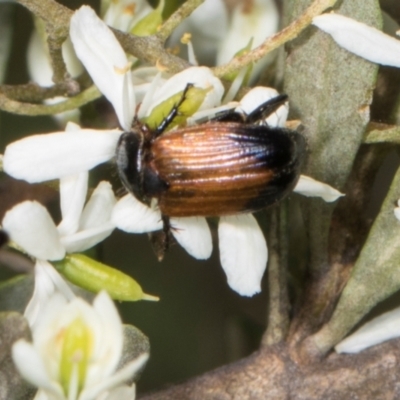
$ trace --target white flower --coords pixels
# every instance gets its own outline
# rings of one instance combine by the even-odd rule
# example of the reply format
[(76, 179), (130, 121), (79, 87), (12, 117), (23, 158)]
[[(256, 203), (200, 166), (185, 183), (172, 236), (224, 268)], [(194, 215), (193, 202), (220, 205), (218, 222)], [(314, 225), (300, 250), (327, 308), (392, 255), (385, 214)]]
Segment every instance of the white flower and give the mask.
[(123, 337), (123, 331), (121, 321), (116, 308), (106, 292), (101, 292), (95, 299), (92, 306), (79, 298), (75, 298), (69, 302), (61, 296), (57, 295), (51, 297), (47, 304), (40, 322), (32, 332), (33, 342), (29, 343), (24, 340), (19, 340), (13, 345), (12, 356), (17, 369), (26, 380), (39, 389), (36, 398), (51, 400), (92, 400), (99, 399), (104, 393), (108, 394), (131, 378), (146, 362), (148, 355), (144, 354), (127, 364), (121, 370), (115, 371), (122, 355)]
[[(81, 137), (92, 136), (89, 149), (83, 149), (83, 140), (76, 136), (69, 142), (71, 133), (60, 133), (41, 135), (15, 143), (7, 147), (4, 159), (4, 167), (6, 172), (14, 176), (33, 182), (67, 176), (89, 169), (101, 162), (105, 162), (113, 156), (121, 132), (116, 131), (105, 133), (94, 131), (80, 130)], [(112, 103), (124, 129), (129, 129), (135, 107), (135, 98), (131, 84), (132, 74), (128, 73), (129, 68), (125, 54), (110, 30), (95, 14), (89, 7), (83, 6), (73, 16), (71, 22), (71, 37), (77, 54), (91, 75), (95, 83)], [(261, 278), (266, 267), (267, 255), (267, 245), (260, 229), (252, 214), (221, 217), (219, 233), (221, 263), (227, 274), (230, 286), (240, 294), (250, 296), (260, 291)], [(220, 105), (224, 89), (221, 83), (206, 67), (192, 67), (164, 81), (160, 74), (156, 76), (145, 96), (138, 117), (149, 115), (154, 106), (183, 90), (189, 82), (198, 87), (208, 90), (200, 109), (200, 114), (206, 110)], [(161, 214), (155, 203), (148, 208), (129, 194), (118, 201), (112, 213), (112, 222), (121, 229), (134, 233), (151, 232), (162, 228)], [(206, 259), (211, 255), (212, 249), (211, 233), (205, 218), (193, 216), (189, 218), (170, 218), (172, 233), (177, 241), (195, 258)], [(249, 112), (266, 100), (265, 96), (273, 96), (270, 90), (255, 89), (251, 98), (246, 96), (241, 106), (245, 112)], [(287, 114), (287, 106), (281, 106), (268, 121), (271, 125), (284, 125)], [(38, 148), (34, 162), (28, 153), (29, 148)], [(45, 142), (54, 143), (50, 157), (44, 149), (49, 149)], [(243, 240), (243, 232), (247, 232), (254, 240)], [(38, 171), (32, 172), (32, 164), (38, 165)], [(234, 256), (232, 256), (232, 243), (236, 243)], [(61, 227), (72, 225), (67, 219)], [(57, 141), (62, 138), (63, 142), (58, 144), (61, 148), (56, 149)], [(49, 161), (55, 165), (49, 169)]]
[(330, 35), (340, 46), (349, 51), (372, 62), (384, 65), (400, 67), (400, 41), (392, 37), (387, 35), (375, 28), (341, 15), (332, 13), (318, 16), (313, 18), (313, 24)]
[(228, 21), (228, 11), (226, 5), (223, 0), (205, 0), (198, 8), (175, 29), (171, 36), (170, 41), (171, 46), (178, 44), (184, 34), (191, 33), (191, 40), (197, 57), (201, 64), (208, 65), (214, 65), (216, 56), (221, 41), (227, 33)]
[(44, 206), (35, 201), (25, 201), (16, 205), (6, 213), (3, 219), (2, 226), (9, 235), (11, 240), (30, 255), (37, 259), (54, 261), (63, 259), (66, 253), (81, 252), (92, 247), (109, 236), (115, 227), (110, 219), (112, 209), (116, 201), (111, 186), (108, 182), (100, 182), (85, 207), (84, 202), (87, 190), (87, 172), (75, 177), (67, 178), (60, 180), (60, 191), (62, 198), (61, 204), (63, 219), (57, 228), (50, 215)]
[(2, 225), (12, 241), (28, 254), (36, 259), (35, 270), (35, 286), (34, 293), (25, 311), (25, 315), (31, 326), (35, 324), (39, 315), (51, 294), (60, 291), (67, 300), (75, 296), (55, 269), (47, 261), (62, 260), (67, 253), (82, 252), (92, 247), (110, 235), (115, 227), (110, 219), (112, 209), (116, 202), (111, 186), (108, 182), (100, 182), (85, 206), (88, 180), (88, 173), (84, 172), (73, 176), (60, 179), (60, 186), (62, 221), (57, 228), (45, 207), (35, 201), (26, 201), (16, 205), (4, 215)]
[[(245, 48), (252, 38), (252, 49), (258, 46), (270, 36), (277, 32), (279, 21), (279, 14), (274, 0), (256, 0), (249, 2), (239, 2), (236, 6), (233, 12), (229, 28), (220, 45), (217, 58), (217, 65), (228, 63), (235, 55), (239, 51)], [(256, 63), (252, 72), (252, 77), (257, 76), (271, 61), (271, 55), (268, 55)]]
[(400, 307), (379, 316), (368, 322), (352, 334), (335, 346), (336, 353), (357, 353), (367, 348), (394, 338), (400, 337)]

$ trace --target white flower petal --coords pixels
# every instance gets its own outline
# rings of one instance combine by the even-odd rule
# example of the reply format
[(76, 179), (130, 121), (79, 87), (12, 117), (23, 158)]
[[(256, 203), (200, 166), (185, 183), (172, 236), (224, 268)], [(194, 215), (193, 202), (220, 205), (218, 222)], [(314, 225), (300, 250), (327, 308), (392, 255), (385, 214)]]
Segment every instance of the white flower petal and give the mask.
[(398, 207), (395, 207), (394, 212), (395, 217), (400, 221), (400, 199), (398, 202)]
[(63, 42), (62, 47), (62, 52), (63, 58), (66, 64), (67, 70), (71, 76), (75, 78), (82, 74), (83, 70), (84, 71), (83, 67), (81, 63), (77, 57), (75, 52), (71, 41), (69, 37)]
[(69, 132), (78, 131), (82, 130), (79, 124), (72, 121), (70, 121), (66, 124), (65, 131)]
[(53, 282), (47, 273), (45, 268), (43, 264), (48, 262), (40, 260), (36, 262), (34, 270), (35, 276), (35, 282), (34, 291), (32, 296), (24, 312), (24, 316), (28, 321), (30, 327), (32, 328), (36, 321), (38, 316), (42, 310), (43, 305), (48, 299), (54, 291), (54, 284)]
[(294, 191), (308, 197), (321, 197), (324, 201), (328, 202), (332, 202), (336, 201), (339, 197), (346, 196), (340, 192), (327, 184), (317, 181), (310, 177), (303, 175), (301, 175), (297, 184), (294, 189)]
[(138, 201), (133, 195), (127, 194), (117, 202), (113, 210), (111, 220), (119, 229), (132, 233), (141, 233), (150, 232), (162, 229), (163, 225), (160, 211), (157, 209), (151, 208)]
[(116, 199), (110, 183), (105, 181), (101, 181), (93, 192), (82, 213), (79, 228), (81, 230), (98, 227), (99, 226), (110, 221), (112, 210), (117, 201)]
[(125, 385), (117, 387), (116, 388), (109, 391), (106, 396), (103, 400), (134, 400), (136, 397), (136, 385), (134, 384), (131, 386)]
[(93, 228), (83, 230), (73, 234), (61, 237), (61, 242), (65, 248), (67, 253), (82, 252), (87, 250), (93, 247), (102, 241), (106, 238), (112, 233), (115, 228), (114, 224), (110, 222), (105, 222), (104, 224), (97, 226)]
[(35, 276), (34, 291), (32, 296), (24, 312), (24, 315), (28, 321), (32, 330), (34, 330), (37, 325), (40, 321), (44, 308), (46, 307), (49, 300), (56, 292), (62, 295), (67, 301), (72, 300), (75, 296), (71, 289), (58, 272), (54, 268), (53, 266), (46, 261), (38, 260), (35, 265), (34, 272)]
[(205, 0), (196, 10), (175, 29), (171, 36), (170, 41), (172, 47), (179, 43), (183, 35), (187, 32), (191, 33), (195, 53), (201, 64), (210, 65), (215, 65), (216, 53), (220, 43), (226, 33), (228, 25), (228, 12), (226, 4), (223, 0)]
[(71, 301), (76, 297), (72, 290), (67, 283), (63, 278), (52, 265), (46, 261), (38, 260), (35, 266), (35, 269), (39, 264), (43, 270), (44, 268), (46, 273), (53, 283), (57, 293), (61, 294), (67, 301)]
[(33, 346), (33, 345), (23, 340), (19, 340), (12, 346), (12, 358), (19, 372), (23, 378), (35, 386), (44, 389), (53, 394), (57, 398), (63, 398), (63, 392), (61, 386), (51, 380), (47, 372), (43, 361)]
[(400, 41), (383, 33), (376, 29), (347, 17), (340, 15), (331, 13), (318, 16), (313, 19), (313, 24), (330, 35), (340, 46), (349, 51), (372, 62), (384, 65), (400, 67)]
[(150, 84), (150, 86), (146, 92), (144, 96), (138, 112), (138, 117), (139, 119), (144, 118), (150, 109), (152, 105), (152, 101), (154, 97), (156, 92), (165, 82), (165, 80), (163, 80), (161, 72), (160, 72), (155, 75)]
[(76, 132), (60, 132), (31, 136), (12, 143), (6, 147), (3, 163), (4, 171), (11, 176), (17, 179), (23, 179), (31, 183), (39, 182), (56, 179), (89, 170), (100, 164), (109, 160), (114, 156), (118, 140), (122, 132), (118, 130), (99, 131), (83, 129)]
[(211, 256), (212, 250), (212, 238), (210, 229), (205, 218), (201, 217), (194, 217), (176, 218), (170, 218), (171, 232), (177, 241), (190, 255), (197, 259), (207, 259)]
[(336, 353), (357, 353), (367, 348), (383, 342), (400, 336), (400, 308), (395, 309), (385, 313), (363, 325), (362, 327), (335, 346)]
[(60, 179), (60, 203), (62, 216), (62, 220), (57, 228), (61, 236), (73, 234), (78, 230), (80, 219), (86, 198), (89, 174), (85, 171), (78, 174), (65, 177)]
[(46, 50), (44, 43), (41, 38), (36, 28), (32, 33), (29, 42), (27, 53), (27, 62), (29, 74), (32, 80), (37, 83), (41, 86), (46, 87), (52, 86), (54, 83), (52, 80), (53, 71), (50, 63), (49, 56)]
[(84, 65), (98, 88), (105, 96), (112, 103), (121, 125), (125, 130), (129, 130), (135, 113), (135, 100), (129, 62), (121, 46), (112, 32), (103, 21), (97, 17), (93, 9), (87, 6), (82, 6), (79, 10), (75, 12), (71, 19), (70, 30), (70, 36), (75, 50), (78, 57)]
[[(89, 387), (98, 384), (104, 383), (104, 378), (108, 378), (115, 370), (122, 355), (123, 341), (123, 329), (121, 320), (116, 307), (106, 291), (101, 291), (96, 297), (93, 302), (93, 309), (96, 313), (96, 315), (102, 328), (102, 332), (97, 332), (96, 335), (99, 335), (98, 348), (94, 350), (96, 356), (102, 363), (94, 364), (88, 369), (86, 379), (86, 386)], [(107, 346), (103, 346), (103, 343), (107, 343)]]
[[(249, 114), (262, 104), (271, 99), (278, 96), (279, 94), (276, 90), (272, 88), (259, 86), (252, 89), (240, 100), (240, 104), (237, 111), (246, 113), (244, 114)], [(280, 107), (272, 114), (264, 121), (270, 126), (273, 127), (284, 127), (288, 116), (289, 106), (287, 102)]]
[[(42, 306), (41, 312), (39, 314), (32, 331), (33, 340), (34, 344), (40, 354), (43, 349), (46, 355), (47, 346), (50, 344), (47, 341), (49, 337), (53, 334), (53, 329), (48, 330), (48, 327), (52, 325), (52, 321), (58, 317), (59, 315), (61, 319), (60, 310), (65, 308), (69, 301), (65, 296), (56, 290), (47, 300)], [(56, 354), (50, 354), (49, 357), (54, 357)], [(57, 376), (54, 373), (53, 376)]]
[(59, 234), (53, 221), (50, 215), (45, 207), (35, 201), (26, 201), (15, 206), (5, 214), (2, 225), (5, 231), (9, 234), (10, 238), (29, 254), (38, 259), (57, 260), (62, 259), (65, 255), (65, 251), (60, 241)]
[(261, 280), (267, 265), (268, 255), (268, 251), (266, 241), (262, 232), (255, 218), (250, 214), (244, 214), (244, 215), (221, 217), (218, 228), (220, 255), (221, 264), (227, 276), (229, 286), (234, 290), (243, 296), (251, 296), (261, 291)]
[(111, 389), (120, 385), (133, 377), (137, 371), (141, 369), (147, 361), (149, 356), (147, 353), (144, 353), (131, 362), (126, 365), (111, 376), (107, 379), (95, 386), (83, 391), (81, 395), (80, 400), (89, 400), (95, 398), (101, 393), (109, 389)]
[(180, 91), (183, 91), (188, 83), (192, 83), (194, 86), (206, 89), (212, 88), (207, 94), (202, 104), (199, 109), (200, 110), (211, 108), (220, 105), (222, 97), (224, 92), (224, 88), (220, 80), (216, 77), (215, 77), (210, 68), (204, 67), (190, 67), (177, 74), (174, 75), (169, 79), (155, 93), (154, 98), (153, 96), (154, 101), (151, 108), (147, 111), (147, 115), (149, 115), (154, 107)]

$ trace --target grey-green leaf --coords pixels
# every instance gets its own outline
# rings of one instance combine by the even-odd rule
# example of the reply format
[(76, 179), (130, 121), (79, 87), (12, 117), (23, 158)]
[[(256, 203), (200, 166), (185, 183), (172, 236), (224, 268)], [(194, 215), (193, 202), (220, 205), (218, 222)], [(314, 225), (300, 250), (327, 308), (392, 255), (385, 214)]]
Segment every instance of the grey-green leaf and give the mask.
[(20, 376), (14, 366), (11, 356), (11, 352), (12, 344), (19, 339), (24, 338), (22, 339), (30, 340), (30, 330), (26, 319), (20, 314), (13, 312), (4, 312), (0, 314), (0, 400), (28, 400), (32, 399), (36, 391), (36, 389), (27, 384)]

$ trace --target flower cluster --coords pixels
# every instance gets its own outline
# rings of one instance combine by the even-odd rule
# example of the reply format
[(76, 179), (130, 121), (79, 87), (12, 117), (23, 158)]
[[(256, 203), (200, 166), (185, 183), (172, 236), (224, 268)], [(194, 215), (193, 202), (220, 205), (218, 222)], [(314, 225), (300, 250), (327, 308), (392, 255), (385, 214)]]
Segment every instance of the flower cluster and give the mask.
[[(11, 144), (7, 147), (4, 157), (4, 170), (12, 176), (32, 182), (38, 182), (81, 173), (113, 158), (120, 131), (100, 131), (81, 129), (72, 133), (57, 132), (50, 134), (33, 136)], [(131, 73), (129, 60), (112, 32), (102, 20), (98, 18), (91, 8), (83, 6), (74, 15), (71, 20), (70, 36), (76, 53), (99, 89), (113, 105), (121, 126), (125, 130), (129, 130), (136, 110), (136, 87), (133, 78), (138, 71)], [(261, 280), (267, 264), (268, 254), (265, 238), (255, 218), (250, 214), (221, 217), (218, 230), (220, 258), (230, 286), (241, 295), (251, 296), (261, 290)], [(151, 116), (156, 107), (184, 89), (189, 82), (204, 91), (205, 95), (192, 114), (191, 120), (211, 114), (221, 107), (237, 107), (238, 111), (249, 113), (270, 98), (277, 95), (276, 90), (265, 88), (255, 88), (238, 103), (222, 105), (223, 85), (207, 67), (192, 67), (169, 78), (160, 72), (155, 76), (143, 97), (138, 114), (138, 118)], [(110, 219), (117, 228), (133, 233), (153, 232), (162, 228), (161, 214), (156, 205), (149, 207), (138, 201), (134, 196), (128, 194), (116, 202)], [(205, 259), (211, 256), (212, 249), (211, 233), (205, 218), (193, 216), (186, 218), (171, 217), (172, 233), (177, 241), (196, 259)], [(327, 201), (335, 201), (341, 193), (308, 177), (301, 177), (295, 190), (307, 195), (321, 196)], [(283, 106), (266, 122), (273, 126), (284, 126), (287, 115), (287, 106)], [(32, 148), (35, 148), (35, 169), (30, 168), (32, 161)], [(71, 163), (71, 154), (75, 155)]]
[[(273, 88), (255, 87), (238, 102), (232, 102), (250, 70), (239, 72), (227, 94), (221, 81), (207, 67), (192, 67), (172, 76), (153, 67), (131, 68), (137, 60), (126, 55), (109, 26), (139, 35), (154, 33), (160, 20), (164, 1), (155, 10), (144, 0), (117, 0), (109, 3), (107, 8), (101, 11), (102, 21), (89, 6), (82, 6), (71, 18), (70, 37), (63, 47), (63, 53), (70, 76), (76, 76), (85, 68), (100, 91), (112, 104), (122, 129), (105, 130), (83, 129), (69, 121), (64, 131), (29, 137), (8, 145), (2, 161), (4, 171), (13, 177), (33, 183), (59, 179), (62, 221), (56, 226), (46, 209), (37, 202), (27, 201), (17, 205), (7, 212), (2, 222), (12, 241), (13, 245), (35, 259), (35, 290), (25, 312), (32, 331), (33, 342), (19, 341), (13, 347), (13, 359), (22, 376), (39, 389), (36, 398), (49, 400), (134, 399), (136, 386), (127, 384), (147, 360), (148, 355), (144, 354), (119, 369), (123, 338), (121, 321), (109, 296), (120, 300), (155, 299), (143, 293), (135, 281), (123, 277), (123, 289), (113, 287), (121, 276), (106, 266), (96, 265), (96, 280), (101, 278), (108, 293), (100, 292), (91, 306), (76, 296), (51, 263), (71, 279), (75, 273), (65, 272), (83, 263), (85, 271), (78, 283), (96, 286), (87, 277), (93, 265), (80, 253), (92, 247), (110, 235), (115, 228), (132, 233), (154, 232), (163, 228), (162, 216), (155, 200), (148, 207), (129, 193), (117, 200), (109, 182), (100, 182), (87, 201), (89, 171), (98, 165), (113, 160), (121, 133), (130, 130), (135, 118), (145, 121), (149, 127), (171, 108), (171, 101), (191, 83), (199, 95), (191, 102), (184, 123), (191, 124), (229, 108), (246, 115), (278, 94)], [(256, 219), (250, 214), (222, 216), (218, 222), (219, 256), (230, 287), (242, 296), (252, 296), (261, 291), (261, 282), (268, 260), (267, 243)], [(219, 30), (213, 31), (214, 56), (219, 64), (226, 62), (239, 52), (255, 47), (268, 35), (277, 31), (278, 15), (274, 0), (256, 0), (249, 5), (236, 7), (229, 18), (222, 1), (207, 0), (187, 22), (196, 29), (210, 13), (217, 17)], [(189, 254), (198, 259), (208, 259), (212, 252), (212, 235), (206, 219), (195, 215), (190, 217), (171, 216), (172, 235)], [(38, 24), (38, 29), (31, 41), (29, 62), (32, 78), (44, 86), (51, 84), (51, 69), (48, 55), (44, 47), (45, 34)], [(302, 175), (294, 191), (307, 196), (320, 196), (326, 201), (334, 201), (343, 194), (329, 186)], [(285, 127), (289, 108), (286, 103), (265, 121), (270, 126)], [(76, 113), (62, 115), (62, 121), (79, 118)], [(268, 60), (264, 60), (253, 71), (254, 77)], [(210, 41), (209, 33), (207, 39), (196, 34), (196, 39)]]

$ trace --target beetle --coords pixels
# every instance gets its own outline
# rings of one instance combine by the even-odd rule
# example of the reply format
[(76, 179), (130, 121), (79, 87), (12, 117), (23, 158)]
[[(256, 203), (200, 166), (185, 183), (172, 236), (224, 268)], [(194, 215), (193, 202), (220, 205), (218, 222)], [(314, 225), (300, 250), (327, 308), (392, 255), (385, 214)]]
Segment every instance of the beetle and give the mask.
[(152, 199), (157, 199), (164, 223), (164, 245), (154, 244), (161, 248), (155, 251), (161, 258), (168, 245), (169, 217), (183, 217), (198, 216), (211, 217), (256, 212), (278, 202), (291, 192), (298, 180), (302, 161), (305, 151), (305, 140), (300, 133), (280, 127), (270, 127), (262, 121), (288, 100), (286, 95), (277, 96), (261, 105), (249, 115), (243, 115), (235, 111), (229, 111), (215, 117), (208, 122), (164, 132), (168, 126), (179, 113), (179, 109), (192, 85), (188, 83), (180, 100), (155, 130), (151, 130), (148, 126), (135, 118), (131, 131), (122, 133), (117, 146), (116, 161), (119, 175), (125, 187), (141, 202), (149, 205)]

